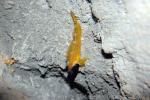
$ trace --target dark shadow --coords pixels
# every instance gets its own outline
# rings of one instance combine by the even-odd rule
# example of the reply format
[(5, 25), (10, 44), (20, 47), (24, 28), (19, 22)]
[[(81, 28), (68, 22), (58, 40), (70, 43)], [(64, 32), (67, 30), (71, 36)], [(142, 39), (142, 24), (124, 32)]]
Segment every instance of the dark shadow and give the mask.
[[(56, 77), (60, 77), (69, 85), (71, 89), (76, 89), (88, 98), (86, 99), (88, 100), (89, 96), (89, 94), (86, 88), (82, 85), (76, 82), (74, 82), (74, 81), (76, 77), (79, 72), (79, 68), (80, 66), (81, 65), (77, 64), (75, 65), (74, 66), (71, 70), (72, 71), (69, 71), (68, 70), (67, 67), (64, 69), (58, 66), (56, 67), (48, 68), (48, 69), (45, 73), (40, 76), (42, 78)], [(46, 76), (50, 73), (53, 73), (51, 72), (56, 72), (56, 73), (49, 76)], [(68, 72), (67, 78), (66, 76), (65, 76), (63, 72), (67, 72), (68, 71)]]
[[(67, 67), (64, 69), (57, 65), (54, 66), (53, 64), (53, 67), (49, 68), (47, 68), (46, 72), (43, 74), (41, 73), (40, 77), (44, 79), (44, 78), (55, 77), (60, 77), (69, 85), (71, 89), (76, 89), (88, 98), (86, 99), (89, 100), (89, 94), (86, 88), (82, 85), (78, 83), (74, 82), (75, 79), (78, 73), (81, 73), (79, 70), (80, 65), (78, 64), (74, 65), (74, 67), (70, 70), (72, 71), (68, 71)], [(29, 69), (24, 71), (38, 71), (39, 73), (39, 70), (35, 69)], [(66, 77), (64, 73), (64, 72), (68, 72), (68, 76)], [(0, 94), (0, 98), (2, 98), (1, 96)], [(42, 67), (46, 68), (45, 66)]]
[(88, 96), (89, 94), (86, 88), (82, 85), (76, 82), (70, 82), (72, 83), (67, 82), (69, 85), (71, 89), (77, 89), (78, 90), (85, 95)]
[(68, 70), (68, 75), (66, 81), (67, 79), (67, 82), (71, 83), (72, 81), (73, 83), (79, 71), (80, 64), (79, 66), (79, 64), (75, 64), (77, 65), (74, 65), (72, 69), (69, 71)]
[(72, 70), (68, 72), (68, 77), (67, 75), (66, 81), (70, 87), (72, 89), (76, 89), (81, 92), (81, 93), (87, 97), (88, 100), (89, 96), (88, 98), (89, 94), (86, 88), (82, 85), (76, 82), (75, 83), (75, 79), (78, 73), (79, 73), (79, 69), (80, 65), (79, 64), (75, 64), (77, 65), (74, 65), (72, 69), (70, 69)]
[(89, 3), (92, 3), (91, 0), (85, 0)]
[(99, 18), (95, 16), (95, 15), (92, 11), (91, 9), (91, 15), (94, 22), (97, 23), (99, 22)]
[(112, 53), (105, 53), (103, 49), (102, 48), (101, 52), (104, 58), (107, 59), (112, 59), (113, 57)]

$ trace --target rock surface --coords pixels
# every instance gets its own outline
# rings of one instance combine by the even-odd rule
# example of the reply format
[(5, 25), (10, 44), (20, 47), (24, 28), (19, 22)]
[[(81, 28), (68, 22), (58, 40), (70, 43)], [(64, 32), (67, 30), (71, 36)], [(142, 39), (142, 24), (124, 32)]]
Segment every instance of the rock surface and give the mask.
[[(5, 80), (11, 87), (20, 90), (31, 100), (106, 100), (113, 99), (111, 100), (128, 99), (149, 99), (150, 91), (150, 69), (149, 64), (150, 56), (149, 47), (150, 31), (149, 27), (150, 15), (150, 0), (75, 0), (0, 0), (0, 54), (6, 56), (13, 57), (19, 61), (16, 65), (9, 66), (4, 65), (2, 59), (0, 62), (0, 72), (1, 80)], [(81, 73), (79, 73), (74, 84), (68, 84), (65, 80), (67, 73), (62, 70), (66, 68), (66, 52), (69, 44), (72, 39), (73, 24), (69, 12), (72, 11), (76, 13), (83, 29), (82, 54), (90, 58), (85, 68), (81, 68)]]
[(9, 86), (8, 86), (7, 82), (1, 81), (0, 82), (0, 100), (27, 100), (28, 98), (22, 91), (21, 93), (21, 89), (20, 91), (12, 88)]

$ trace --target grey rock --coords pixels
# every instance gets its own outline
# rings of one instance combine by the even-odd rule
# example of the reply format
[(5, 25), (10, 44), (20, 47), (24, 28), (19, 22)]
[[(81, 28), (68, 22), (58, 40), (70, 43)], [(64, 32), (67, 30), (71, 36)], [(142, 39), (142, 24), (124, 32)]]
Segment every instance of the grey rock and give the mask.
[(1, 5), (3, 5), (4, 9), (7, 10), (12, 9), (15, 4), (12, 0), (1, 0)]
[(127, 95), (131, 97), (136, 97), (136, 96), (140, 98), (144, 97), (149, 98), (150, 93), (150, 89), (147, 84), (150, 84), (149, 82), (150, 78), (146, 76), (150, 76), (149, 65), (149, 61), (150, 57), (148, 56), (149, 52), (148, 50), (150, 46), (148, 46), (150, 37), (149, 32), (149, 23), (150, 17), (148, 13), (146, 13), (150, 10), (146, 8), (150, 2), (146, 0), (137, 0), (139, 1), (133, 0), (134, 1), (127, 0), (121, 1), (123, 0), (113, 0), (115, 1), (109, 0), (105, 1), (99, 0), (99, 2), (94, 0), (93, 5), (93, 9), (95, 12), (98, 18), (104, 18), (101, 22), (103, 28), (102, 41), (102, 49), (103, 47), (105, 53), (112, 53), (113, 57), (113, 63), (114, 67), (113, 68), (116, 73), (118, 73), (118, 77), (117, 80), (119, 81), (121, 88), (122, 93), (127, 96)]
[(26, 100), (29, 98), (22, 92), (20, 91), (22, 90), (17, 90), (9, 86), (8, 87), (8, 83), (3, 81), (0, 81), (0, 100)]
[[(6, 66), (1, 60), (0, 65), (0, 74), (2, 79), (9, 83), (10, 86), (17, 90), (21, 90), (28, 99), (35, 100), (107, 100), (132, 99), (133, 97), (141, 99), (143, 97), (149, 98), (150, 92), (150, 80), (148, 76), (150, 75), (149, 66), (148, 46), (149, 38), (149, 23), (150, 17), (148, 11), (149, 4), (150, 2), (146, 0), (140, 0), (137, 2), (138, 6), (135, 5), (136, 0), (129, 1), (129, 0), (67, 0), (11, 0), (0, 0), (0, 54), (6, 56), (13, 57), (19, 61), (17, 64), (10, 66)], [(82, 68), (76, 79), (74, 84), (68, 84), (66, 81), (67, 72), (63, 71), (66, 67), (66, 53), (68, 46), (72, 39), (73, 24), (69, 12), (71, 11), (75, 12), (81, 24), (83, 31), (82, 51), (82, 55), (89, 57), (89, 60), (84, 68)], [(10, 72), (12, 68), (15, 72)]]

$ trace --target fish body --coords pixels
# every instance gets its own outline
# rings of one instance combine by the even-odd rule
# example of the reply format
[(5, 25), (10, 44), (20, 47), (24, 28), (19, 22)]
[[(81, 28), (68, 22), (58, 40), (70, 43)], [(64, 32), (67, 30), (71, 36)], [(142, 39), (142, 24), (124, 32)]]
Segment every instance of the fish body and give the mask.
[(74, 30), (72, 34), (73, 39), (70, 44), (67, 52), (67, 68), (69, 72), (73, 67), (74, 65), (79, 64), (81, 68), (82, 65), (83, 67), (87, 59), (86, 57), (81, 57), (81, 44), (82, 40), (81, 42), (82, 36), (82, 31), (79, 21), (78, 22), (77, 18), (73, 12), (71, 10), (70, 14), (72, 18), (74, 25)]

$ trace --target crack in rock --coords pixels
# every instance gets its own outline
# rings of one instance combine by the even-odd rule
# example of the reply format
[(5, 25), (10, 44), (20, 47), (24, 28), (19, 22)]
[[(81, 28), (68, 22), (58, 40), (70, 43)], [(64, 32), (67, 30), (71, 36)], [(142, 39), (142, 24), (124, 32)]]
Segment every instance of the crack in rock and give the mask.
[[(125, 93), (123, 91), (121, 87), (121, 84), (119, 80), (119, 75), (114, 69), (114, 65), (112, 65), (113, 78), (119, 90), (121, 96), (125, 97)], [(107, 59), (112, 59), (113, 57), (113, 53), (104, 53), (106, 52), (102, 49), (101, 48), (101, 52), (104, 58)], [(110, 84), (110, 82), (103, 77), (101, 77), (107, 84), (112, 85), (114, 84)]]
[(50, 1), (49, 0), (45, 0), (47, 4), (50, 9), (52, 8), (52, 5), (50, 5)]
[(92, 18), (95, 23), (98, 23), (99, 22), (99, 18), (94, 14), (92, 10), (91, 11)]
[(89, 91), (92, 95), (97, 94), (95, 93), (101, 90), (101, 89), (92, 84), (97, 90), (93, 91), (89, 84), (89, 81), (87, 79), (87, 73), (89, 75), (90, 74), (94, 74), (92, 72), (88, 72), (84, 71), (85, 72), (79, 72), (83, 75), (84, 75), (85, 78), (85, 82)]
[(21, 70), (28, 71), (34, 74), (37, 73), (38, 73), (37, 76), (38, 74), (41, 78), (45, 79), (46, 78), (54, 77), (59, 78), (61, 77), (66, 83), (67, 84), (68, 84), (71, 89), (76, 90), (76, 89), (81, 93), (86, 96), (87, 100), (89, 100), (89, 92), (86, 88), (86, 87), (76, 82), (68, 83), (67, 79), (66, 81), (66, 76), (65, 75), (66, 69), (61, 68), (60, 66), (56, 64), (53, 64), (49, 67), (51, 68), (48, 68), (49, 66), (44, 66), (45, 69), (47, 67), (47, 69), (45, 73), (43, 75), (41, 72), (38, 68), (33, 68), (29, 69), (19, 68)]
[(114, 79), (119, 89), (121, 96), (125, 97), (126, 96), (124, 91), (122, 89), (121, 84), (119, 80), (121, 80), (119, 78), (119, 74), (114, 70), (114, 66), (112, 66), (113, 73), (114, 77)]
[[(85, 80), (86, 86), (90, 94), (90, 96), (93, 97), (89, 99), (93, 100), (93, 98), (97, 95), (99, 95), (104, 96), (105, 94), (105, 97), (110, 99), (114, 99), (116, 97), (112, 97), (111, 93), (112, 91), (108, 89), (113, 89), (117, 91), (119, 91), (119, 89), (117, 87), (115, 82), (113, 78), (112, 77), (110, 82), (109, 79), (110, 81), (109, 77), (110, 78), (109, 76), (107, 80), (106, 76), (108, 75), (105, 76), (99, 73), (96, 74), (92, 72), (88, 71), (83, 71), (85, 72), (81, 72), (81, 76), (82, 74), (85, 78)], [(97, 83), (93, 82), (90, 78), (90, 75), (94, 76), (92, 78), (92, 80), (95, 76), (96, 79), (101, 80), (101, 81)], [(117, 94), (117, 97), (119, 97), (119, 94)], [(109, 85), (106, 85), (107, 84)]]
[(8, 37), (12, 40), (15, 40), (13, 36), (12, 36), (7, 32), (5, 32)]
[(91, 16), (93, 20), (95, 23), (95, 24), (100, 22), (100, 20), (95, 14), (93, 11), (92, 5), (91, 7), (90, 5), (91, 15)]

